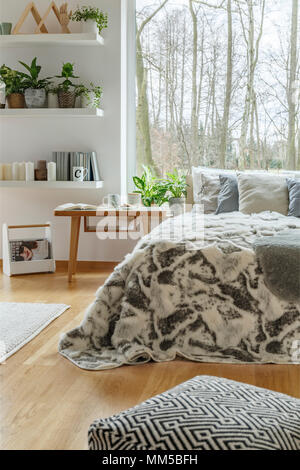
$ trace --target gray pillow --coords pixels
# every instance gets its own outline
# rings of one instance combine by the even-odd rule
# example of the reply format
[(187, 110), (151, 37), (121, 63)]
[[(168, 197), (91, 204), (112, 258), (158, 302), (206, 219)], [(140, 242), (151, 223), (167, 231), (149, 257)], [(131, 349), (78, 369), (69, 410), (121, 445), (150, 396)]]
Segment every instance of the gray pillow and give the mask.
[(231, 212), (238, 211), (239, 209), (239, 200), (238, 183), (236, 175), (219, 175), (220, 187), (220, 191), (218, 197), (218, 205), (217, 209), (216, 214)]
[(300, 180), (298, 179), (293, 179), (287, 178), (287, 183), (289, 195), (289, 207), (288, 216), (300, 217)]

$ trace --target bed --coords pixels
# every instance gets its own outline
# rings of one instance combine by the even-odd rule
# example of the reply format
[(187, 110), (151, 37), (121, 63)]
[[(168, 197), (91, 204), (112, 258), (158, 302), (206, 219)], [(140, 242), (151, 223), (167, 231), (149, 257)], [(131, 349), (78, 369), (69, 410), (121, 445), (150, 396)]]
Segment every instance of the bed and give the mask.
[(96, 294), (95, 302), (88, 307), (82, 325), (63, 335), (59, 345), (59, 352), (80, 368), (91, 370), (110, 369), (126, 364), (132, 365), (152, 361), (170, 361), (177, 357), (200, 362), (247, 363), (292, 363), (296, 361), (300, 335), (300, 302), (275, 295), (267, 286), (264, 275), (254, 249), (254, 243), (259, 239), (276, 235), (290, 233), (300, 236), (300, 218), (288, 217), (275, 212), (265, 212), (254, 215), (248, 215), (238, 212), (216, 215), (203, 215), (196, 210), (168, 220), (139, 242), (136, 247), (114, 271)]

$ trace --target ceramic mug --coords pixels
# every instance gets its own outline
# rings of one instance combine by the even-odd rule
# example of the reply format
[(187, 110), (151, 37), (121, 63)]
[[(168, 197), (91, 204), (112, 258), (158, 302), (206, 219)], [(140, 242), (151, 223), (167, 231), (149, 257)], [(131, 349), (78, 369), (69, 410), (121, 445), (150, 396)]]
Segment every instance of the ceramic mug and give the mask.
[(119, 207), (121, 203), (121, 199), (119, 194), (109, 194), (103, 198), (103, 203), (105, 206), (106, 204), (108, 208), (115, 208), (115, 209)]
[(88, 171), (86, 168), (82, 167), (73, 167), (73, 181), (79, 182), (83, 182), (88, 173)]
[(3, 35), (10, 35), (11, 33), (12, 27), (12, 23), (4, 23), (4, 22), (0, 24), (0, 34)]

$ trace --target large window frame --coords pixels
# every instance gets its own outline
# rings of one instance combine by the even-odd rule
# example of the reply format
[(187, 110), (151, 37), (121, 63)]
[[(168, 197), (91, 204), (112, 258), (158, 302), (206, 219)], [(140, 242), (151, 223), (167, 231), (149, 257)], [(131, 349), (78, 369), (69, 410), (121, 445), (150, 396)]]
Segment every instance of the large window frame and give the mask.
[(121, 93), (121, 163), (121, 195), (133, 191), (134, 187), (132, 178), (136, 173), (136, 91), (135, 86), (136, 64), (136, 23), (135, 19), (136, 11), (136, 0), (121, 0)]

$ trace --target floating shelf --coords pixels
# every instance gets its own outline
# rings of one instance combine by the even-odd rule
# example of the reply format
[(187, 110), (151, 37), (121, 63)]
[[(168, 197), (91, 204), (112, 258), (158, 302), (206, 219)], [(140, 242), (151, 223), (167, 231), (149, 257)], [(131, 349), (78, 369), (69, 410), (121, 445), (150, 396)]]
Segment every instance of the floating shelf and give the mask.
[(30, 182), (22, 181), (0, 181), (0, 188), (18, 188), (53, 189), (99, 189), (103, 187), (103, 181), (86, 181), (82, 182), (64, 181), (56, 181), (52, 182), (44, 181), (34, 181)]
[(0, 47), (25, 47), (29, 45), (32, 46), (100, 46), (104, 44), (104, 40), (99, 34), (95, 33), (79, 33), (75, 34), (26, 34), (8, 35), (4, 35), (0, 36)]
[(52, 117), (57, 118), (62, 117), (77, 118), (81, 118), (102, 117), (104, 114), (103, 110), (99, 109), (77, 108), (49, 108), (31, 109), (27, 108), (21, 109), (10, 109), (6, 108), (4, 109), (0, 109), (0, 117), (11, 117), (15, 118), (32, 117), (32, 118), (36, 117), (40, 118), (43, 117), (50, 118)]

